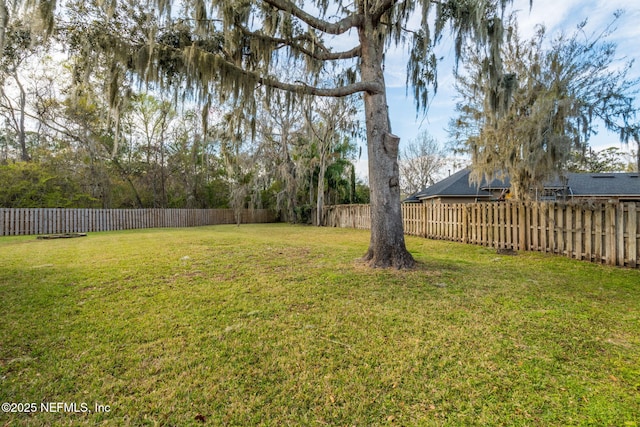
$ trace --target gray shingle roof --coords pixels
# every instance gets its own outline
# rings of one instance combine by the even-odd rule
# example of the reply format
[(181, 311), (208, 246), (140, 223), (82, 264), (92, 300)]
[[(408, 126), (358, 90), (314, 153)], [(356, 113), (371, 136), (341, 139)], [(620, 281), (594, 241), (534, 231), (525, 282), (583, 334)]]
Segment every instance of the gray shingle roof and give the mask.
[[(602, 197), (611, 196), (640, 198), (640, 178), (638, 172), (634, 173), (568, 173), (566, 184), (568, 188), (568, 196), (598, 196)], [(469, 182), (470, 169), (466, 168), (415, 194), (418, 199), (426, 199), (436, 197), (472, 197), (489, 198), (493, 195), (488, 189), (501, 189), (510, 187), (510, 182), (508, 178), (503, 181), (495, 180), (489, 183), (483, 182), (478, 186), (474, 185)], [(564, 184), (558, 179), (545, 184), (546, 188), (564, 188)]]
[(469, 182), (470, 169), (466, 168), (453, 174), (416, 194), (416, 198), (423, 199), (434, 197), (440, 197), (444, 196), (449, 197), (458, 197), (462, 196), (488, 198), (492, 196), (490, 192), (484, 190)]
[(638, 173), (621, 173), (581, 174), (573, 173), (568, 175), (568, 185), (573, 195), (584, 196), (640, 196), (640, 179)]

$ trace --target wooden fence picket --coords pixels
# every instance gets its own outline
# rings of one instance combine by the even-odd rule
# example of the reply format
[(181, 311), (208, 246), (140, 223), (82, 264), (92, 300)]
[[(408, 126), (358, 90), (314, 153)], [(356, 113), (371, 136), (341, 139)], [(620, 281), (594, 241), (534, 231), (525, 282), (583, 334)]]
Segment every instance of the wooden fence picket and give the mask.
[(628, 232), (627, 247), (626, 252), (628, 256), (629, 267), (634, 268), (638, 267), (638, 261), (637, 257), (632, 256), (638, 253), (638, 238), (640, 237), (638, 234), (638, 209), (635, 203), (628, 203)]

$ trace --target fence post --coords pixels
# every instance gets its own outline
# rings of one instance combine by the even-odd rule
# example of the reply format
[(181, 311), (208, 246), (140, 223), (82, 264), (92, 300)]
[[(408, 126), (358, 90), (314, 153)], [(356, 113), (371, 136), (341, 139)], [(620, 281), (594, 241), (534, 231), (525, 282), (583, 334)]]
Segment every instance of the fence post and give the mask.
[(24, 214), (24, 209), (17, 209), (16, 212), (16, 219), (15, 223), (16, 235), (21, 235), (23, 234)]
[(464, 207), (460, 204), (455, 204), (456, 216), (456, 241), (461, 242), (464, 240), (464, 233), (463, 229), (464, 225)]
[(610, 265), (615, 265), (616, 261), (616, 251), (615, 236), (617, 235), (616, 231), (616, 227), (615, 220), (616, 222), (615, 206), (611, 203), (607, 203), (605, 210), (605, 262)]
[(17, 222), (16, 217), (17, 213), (17, 209), (13, 209), (10, 211), (9, 224), (9, 234), (12, 235), (17, 235), (16, 231), (17, 225), (16, 227)]
[(425, 206), (425, 237), (430, 237), (431, 235), (431, 218), (433, 211), (433, 207), (430, 203)]
[(624, 266), (625, 262), (625, 241), (624, 237), (625, 233), (625, 223), (624, 219), (625, 207), (625, 203), (619, 202), (616, 208), (616, 229), (617, 255), (617, 265)]
[(530, 225), (531, 229), (530, 238), (528, 242), (528, 249), (537, 250), (543, 252), (545, 251), (541, 242), (543, 230), (540, 221), (540, 202), (533, 202), (531, 205), (530, 221)]
[(600, 203), (596, 207), (594, 214), (595, 215), (594, 222), (594, 254), (596, 259), (598, 263), (603, 263), (603, 230), (603, 207)]
[(637, 211), (636, 203), (630, 202), (628, 205), (628, 243), (627, 245), (628, 249), (628, 253), (629, 267), (634, 268), (637, 266), (637, 262), (639, 261), (638, 257), (637, 236), (638, 232)]
[(468, 225), (469, 219), (468, 210), (466, 206), (460, 205), (462, 210), (462, 232), (461, 239), (462, 237), (462, 242), (466, 244), (468, 243)]
[(8, 227), (8, 235), (14, 235), (15, 233), (15, 224), (14, 226), (15, 218), (15, 209), (11, 209), (8, 216), (9, 220), (7, 225)]
[(565, 244), (567, 256), (569, 258), (575, 258), (574, 247), (574, 208), (570, 205), (565, 205), (565, 227), (566, 231)]
[(548, 229), (548, 247), (550, 253), (556, 253), (556, 214), (557, 206), (553, 204), (546, 203), (545, 205), (547, 213)]
[(586, 206), (583, 210), (584, 218), (583, 222), (584, 238), (584, 245), (583, 245), (585, 257), (587, 260), (592, 261), (593, 259), (593, 246), (592, 242), (595, 232), (593, 229), (592, 216), (593, 218), (593, 210)]
[(478, 234), (479, 236), (478, 227), (478, 212), (479, 208), (477, 204), (473, 204), (470, 209), (470, 242), (474, 244), (478, 244)]
[(576, 206), (575, 213), (575, 231), (576, 229), (575, 238), (574, 250), (576, 255), (576, 259), (581, 260), (584, 258), (583, 249), (583, 242), (585, 234), (583, 226), (583, 216), (584, 208), (580, 206)]
[(494, 204), (490, 203), (485, 203), (485, 211), (486, 219), (485, 217), (486, 225), (487, 236), (486, 245), (488, 247), (494, 247), (495, 235), (496, 230), (494, 224), (495, 219), (494, 218), (494, 214), (495, 208)]
[(527, 250), (527, 231), (530, 230), (526, 214), (528, 210), (524, 202), (522, 202), (517, 206), (518, 212), (518, 222), (517, 226), (518, 234), (518, 240), (517, 249), (523, 251)]

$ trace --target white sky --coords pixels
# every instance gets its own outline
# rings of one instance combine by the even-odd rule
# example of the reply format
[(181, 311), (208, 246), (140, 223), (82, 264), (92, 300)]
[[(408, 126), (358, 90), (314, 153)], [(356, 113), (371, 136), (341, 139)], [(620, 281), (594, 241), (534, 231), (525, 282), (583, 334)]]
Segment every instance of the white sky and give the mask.
[[(513, 9), (519, 11), (518, 18), (521, 36), (526, 39), (532, 35), (537, 24), (544, 24), (550, 36), (560, 31), (571, 33), (581, 21), (588, 19), (587, 34), (603, 30), (613, 19), (614, 12), (619, 9), (626, 11), (617, 24), (617, 29), (609, 40), (617, 43), (617, 56), (629, 59), (639, 59), (640, 41), (640, 0), (533, 0), (533, 8), (529, 10), (529, 0), (514, 0)], [(444, 61), (438, 71), (438, 93), (431, 98), (431, 105), (425, 118), (422, 113), (417, 117), (411, 93), (406, 97), (405, 80), (405, 70), (407, 57), (405, 48), (387, 54), (386, 70), (389, 109), (393, 133), (401, 137), (401, 148), (425, 129), (443, 145), (447, 142), (446, 128), (450, 119), (455, 116), (455, 92), (453, 88), (452, 61)], [(597, 149), (613, 146), (623, 148), (615, 134), (610, 134), (604, 129), (591, 139), (591, 146)], [(358, 176), (367, 179), (367, 159), (363, 157), (358, 161), (357, 170)], [(453, 51), (443, 38), (443, 43), (439, 48), (438, 55), (453, 58)], [(632, 71), (632, 77), (640, 77), (640, 63), (636, 63)]]

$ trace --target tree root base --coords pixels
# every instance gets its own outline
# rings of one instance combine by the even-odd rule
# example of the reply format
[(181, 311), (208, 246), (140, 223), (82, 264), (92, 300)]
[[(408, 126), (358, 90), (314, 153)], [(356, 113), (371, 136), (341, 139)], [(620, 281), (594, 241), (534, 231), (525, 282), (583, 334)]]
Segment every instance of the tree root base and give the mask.
[(409, 252), (405, 250), (399, 251), (388, 251), (376, 252), (370, 248), (367, 253), (361, 258), (361, 261), (367, 264), (371, 268), (392, 268), (400, 270), (405, 270), (414, 269), (416, 266), (416, 262)]

